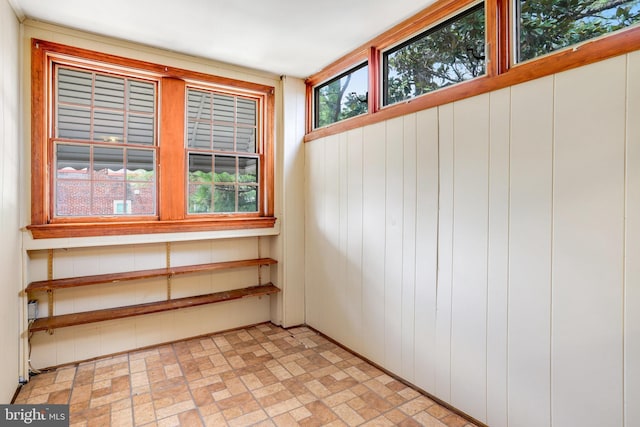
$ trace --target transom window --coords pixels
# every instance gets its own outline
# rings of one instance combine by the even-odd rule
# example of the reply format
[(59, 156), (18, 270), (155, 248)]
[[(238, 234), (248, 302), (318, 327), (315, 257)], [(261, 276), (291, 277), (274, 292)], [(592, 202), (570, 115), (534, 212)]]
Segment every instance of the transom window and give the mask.
[(484, 4), (480, 4), (383, 53), (383, 104), (387, 105), (402, 101), (457, 83), (477, 77), (485, 73), (485, 21)]
[(516, 49), (517, 61), (524, 61), (538, 57), (572, 45), (616, 31), (640, 22), (640, 0), (585, 0), (563, 1), (535, 1), (519, 0), (515, 1), (518, 27)]
[(364, 63), (320, 85), (314, 89), (315, 108), (315, 127), (322, 127), (339, 121), (366, 113), (368, 110), (368, 64)]

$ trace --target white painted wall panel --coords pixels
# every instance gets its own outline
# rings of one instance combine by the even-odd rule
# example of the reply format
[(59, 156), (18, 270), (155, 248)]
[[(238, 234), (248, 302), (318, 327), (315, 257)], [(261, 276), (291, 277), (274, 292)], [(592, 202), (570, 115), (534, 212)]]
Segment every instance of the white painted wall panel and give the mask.
[(552, 425), (622, 426), (623, 388), (623, 328), (622, 321), (623, 291), (624, 149), (626, 58), (620, 57), (556, 75), (554, 122), (554, 211), (552, 311)]
[(550, 362), (551, 340), (550, 332), (551, 312), (551, 266), (553, 150), (553, 91), (553, 77), (547, 77), (511, 88), (510, 206), (509, 236), (508, 355), (509, 425), (540, 427), (550, 425)]
[(436, 355), (434, 395), (447, 402), (451, 402), (451, 323), (453, 256), (453, 224), (454, 202), (454, 174), (455, 170), (454, 149), (454, 123), (453, 104), (448, 104), (438, 108), (439, 170), (439, 198), (437, 270), (435, 337), (436, 341), (434, 350)]
[(438, 198), (439, 188), (438, 165), (439, 160), (438, 141), (438, 109), (434, 108), (416, 113), (416, 209), (415, 262), (415, 319), (414, 323), (415, 371), (415, 384), (435, 394), (438, 357), (436, 341), (438, 283)]
[[(329, 331), (333, 321), (322, 317), (323, 310), (343, 320), (342, 343), (491, 426), (622, 426), (623, 400), (627, 401), (625, 426), (635, 426), (640, 415), (634, 402), (640, 393), (640, 342), (636, 312), (640, 312), (639, 233), (640, 195), (640, 129), (638, 125), (640, 60), (636, 52), (626, 65), (625, 56), (381, 123), (350, 131), (341, 136), (320, 139), (306, 144), (307, 209), (306, 213), (307, 313), (314, 313), (312, 326)], [(327, 194), (336, 182), (326, 178), (328, 158), (337, 163), (339, 208), (327, 208)], [(334, 273), (318, 267), (322, 256), (337, 260), (336, 267), (347, 273)], [(330, 142), (339, 146), (339, 156), (326, 155)], [(344, 293), (324, 283), (336, 277)], [(625, 129), (627, 133), (626, 184), (624, 148)], [(625, 189), (627, 222), (624, 230)]]
[(511, 90), (507, 88), (490, 94), (489, 185), (489, 204), (487, 286), (487, 424), (496, 427), (507, 426), (507, 322), (508, 318), (507, 305), (508, 295), (509, 249), (509, 172), (510, 102)]
[(363, 271), (363, 296), (362, 300), (363, 320), (364, 325), (362, 337), (364, 354), (375, 363), (384, 364), (385, 352), (385, 335), (385, 287), (385, 254), (386, 250), (385, 235), (385, 209), (382, 205), (386, 199), (386, 168), (385, 161), (386, 153), (385, 130), (385, 123), (383, 122), (364, 128), (363, 145)]
[(306, 219), (305, 230), (305, 299), (315, 303), (305, 305), (305, 317), (308, 324), (319, 329), (324, 307), (322, 296), (323, 290), (323, 278), (321, 265), (324, 247), (325, 247), (323, 234), (324, 222), (324, 142), (319, 140), (317, 144), (305, 144), (305, 180), (307, 197), (305, 201), (306, 206), (305, 215)]
[(401, 310), (401, 376), (415, 382), (415, 319), (416, 315), (415, 298), (416, 276), (416, 235), (417, 169), (418, 165), (417, 158), (416, 134), (417, 130), (417, 114), (412, 114), (403, 117), (403, 187), (402, 202), (403, 206), (402, 231), (402, 256), (401, 261), (402, 265)]
[(402, 370), (402, 302), (403, 244), (403, 208), (404, 192), (403, 188), (404, 138), (404, 127), (403, 116), (386, 122), (386, 169), (385, 232), (384, 297), (384, 327), (385, 365), (393, 372), (399, 374)]
[(489, 127), (489, 96), (485, 95), (454, 103), (454, 168), (453, 255), (451, 321), (451, 400), (454, 405), (465, 412), (472, 414), (481, 421), (486, 421), (486, 340), (487, 294), (488, 205)]
[(626, 149), (626, 184), (625, 273), (624, 277), (625, 283), (624, 293), (625, 297), (624, 314), (624, 347), (625, 421), (625, 427), (640, 426), (640, 367), (640, 212), (640, 77), (640, 52), (636, 52), (628, 56), (627, 80)]
[(349, 342), (353, 343), (351, 348), (358, 353), (364, 353), (362, 337), (363, 330), (369, 326), (363, 323), (362, 311), (363, 287), (363, 272), (362, 267), (363, 249), (363, 131), (361, 127), (347, 133), (347, 159), (346, 163), (347, 195), (347, 209), (345, 221), (347, 225), (347, 262), (346, 281), (344, 285), (347, 289), (347, 303), (349, 307), (346, 311), (346, 322), (344, 326), (350, 336)]

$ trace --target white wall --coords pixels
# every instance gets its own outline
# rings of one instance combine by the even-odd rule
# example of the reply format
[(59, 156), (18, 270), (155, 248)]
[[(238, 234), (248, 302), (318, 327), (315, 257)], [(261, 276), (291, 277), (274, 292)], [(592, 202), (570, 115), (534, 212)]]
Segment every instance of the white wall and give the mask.
[(19, 79), (20, 63), (19, 59), (20, 35), (19, 23), (16, 15), (7, 0), (0, 0), (0, 77), (0, 240), (2, 244), (0, 248), (0, 344), (0, 403), (9, 403), (18, 385), (19, 369), (19, 331), (20, 301), (19, 294), (22, 278), (20, 255), (21, 244), (19, 228), (20, 220), (19, 183), (21, 158), (19, 132), (20, 120)]
[(640, 426), (640, 178), (640, 51), (549, 77), (310, 142), (306, 146), (306, 323), (490, 426)]

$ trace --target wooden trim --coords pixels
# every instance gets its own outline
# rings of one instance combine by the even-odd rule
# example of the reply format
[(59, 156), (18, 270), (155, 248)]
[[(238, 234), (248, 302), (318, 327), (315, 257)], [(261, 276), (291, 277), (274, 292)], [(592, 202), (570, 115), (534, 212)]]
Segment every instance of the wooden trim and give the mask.
[(380, 94), (381, 87), (380, 74), (380, 52), (376, 47), (371, 47), (369, 51), (368, 68), (369, 75), (368, 88), (368, 110), (369, 114), (373, 114), (377, 112), (381, 105)]
[(558, 73), (627, 53), (640, 49), (640, 26), (635, 26), (616, 33), (587, 41), (554, 53), (512, 66), (506, 72), (493, 76), (484, 76), (437, 90), (403, 102), (382, 108), (376, 113), (363, 115), (311, 131), (304, 137), (305, 143), (321, 138), (408, 114), (497, 90), (553, 74)]
[(47, 80), (46, 73), (46, 55), (45, 50), (37, 40), (32, 40), (31, 55), (31, 172), (31, 196), (32, 200), (31, 207), (31, 224), (45, 224), (48, 217), (48, 202), (47, 191), (48, 187), (47, 174), (47, 148), (46, 115), (47, 107), (46, 84)]
[(337, 60), (321, 71), (307, 78), (305, 82), (308, 86), (316, 86), (350, 69), (365, 61), (368, 57), (369, 51), (369, 46), (363, 46), (344, 56)]
[(159, 140), (158, 179), (158, 211), (161, 220), (180, 220), (185, 218), (186, 204), (186, 176), (185, 172), (186, 165), (184, 144), (185, 134), (185, 81), (180, 79), (165, 77), (161, 83), (159, 125), (160, 136)]
[(87, 276), (63, 278), (31, 282), (26, 288), (26, 292), (30, 294), (36, 292), (92, 285), (146, 279), (156, 277), (165, 277), (186, 274), (224, 270), (247, 267), (258, 266), (272, 265), (278, 262), (271, 258), (258, 258), (254, 259), (222, 262), (171, 267), (125, 272)]
[(497, 74), (501, 74), (505, 73), (509, 70), (511, 63), (511, 48), (512, 32), (511, 28), (512, 18), (512, 11), (511, 6), (512, 2), (509, 0), (497, 0), (489, 2), (491, 5), (495, 4), (495, 14), (497, 21), (496, 29), (497, 37), (493, 42), (498, 44), (491, 47), (492, 51), (495, 51), (497, 66)]
[(251, 297), (257, 297), (269, 295), (280, 292), (279, 288), (270, 283), (268, 284), (196, 296), (114, 308), (54, 316), (47, 318), (39, 318), (32, 323), (29, 328), (30, 332), (49, 330), (85, 324), (118, 319), (185, 308)]
[(241, 218), (229, 217), (219, 219), (190, 219), (170, 221), (154, 221), (94, 223), (74, 223), (30, 225), (25, 227), (31, 232), (34, 239), (82, 237), (128, 235), (126, 234), (144, 234), (228, 230), (274, 228), (276, 217), (257, 217)]
[(266, 134), (263, 139), (265, 145), (261, 156), (262, 160), (262, 168), (265, 173), (262, 184), (265, 188), (261, 189), (262, 196), (266, 198), (265, 203), (263, 203), (264, 208), (261, 211), (265, 216), (270, 217), (274, 215), (275, 207), (275, 174), (274, 143), (275, 133), (274, 125), (275, 119), (275, 92), (272, 90), (266, 95), (264, 116), (263, 120), (267, 120), (264, 127)]
[(415, 36), (433, 26), (463, 11), (472, 5), (478, 3), (478, 0), (438, 0), (424, 10), (386, 31), (369, 42), (366, 46), (374, 46), (380, 50), (384, 50), (405, 40)]

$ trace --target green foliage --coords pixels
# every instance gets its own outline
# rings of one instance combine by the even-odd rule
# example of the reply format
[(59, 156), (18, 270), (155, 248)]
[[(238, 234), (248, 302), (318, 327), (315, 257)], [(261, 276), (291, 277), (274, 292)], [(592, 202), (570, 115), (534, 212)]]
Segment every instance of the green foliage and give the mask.
[[(236, 211), (236, 182), (235, 175), (226, 172), (218, 173), (198, 171), (189, 172), (189, 179), (190, 185), (188, 209), (190, 213), (215, 213), (252, 212), (257, 211), (257, 191), (258, 187), (255, 185), (242, 185), (238, 186), (238, 207)], [(256, 174), (242, 174), (238, 176), (238, 183), (257, 183)], [(229, 183), (229, 185), (221, 185), (218, 183)]]
[(531, 59), (544, 54), (627, 27), (640, 21), (640, 0), (597, 0), (593, 1), (577, 0), (554, 1), (550, 0), (536, 1), (524, 1), (520, 0), (520, 61)]
[(484, 51), (485, 35), (485, 25), (484, 10), (481, 6), (459, 16), (428, 32), (423, 36), (387, 54), (386, 81), (386, 95), (385, 104), (390, 104), (411, 98), (428, 92), (482, 75), (485, 71)]

